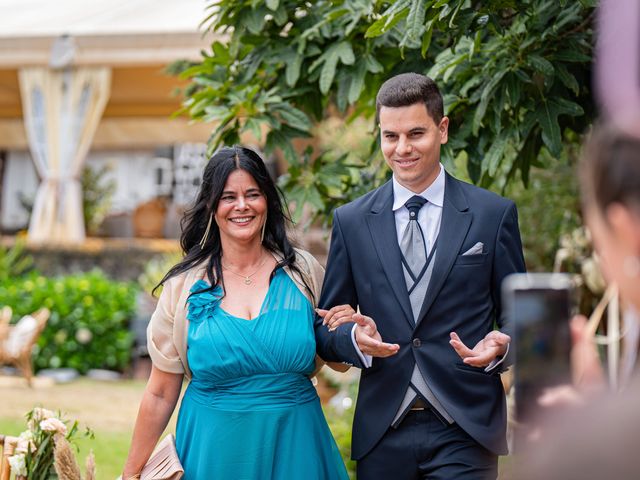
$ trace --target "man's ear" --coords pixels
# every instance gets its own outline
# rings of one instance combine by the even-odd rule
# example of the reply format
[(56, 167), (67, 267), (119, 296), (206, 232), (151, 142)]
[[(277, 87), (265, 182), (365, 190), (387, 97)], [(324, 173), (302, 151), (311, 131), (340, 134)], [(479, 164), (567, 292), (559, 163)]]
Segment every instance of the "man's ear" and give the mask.
[(612, 232), (623, 244), (628, 246), (636, 256), (640, 256), (640, 216), (636, 212), (632, 212), (629, 207), (617, 202), (608, 206), (605, 213), (607, 221), (611, 228)]
[(440, 143), (445, 145), (448, 141), (448, 134), (449, 118), (445, 116), (441, 119), (441, 120), (438, 127), (440, 134)]

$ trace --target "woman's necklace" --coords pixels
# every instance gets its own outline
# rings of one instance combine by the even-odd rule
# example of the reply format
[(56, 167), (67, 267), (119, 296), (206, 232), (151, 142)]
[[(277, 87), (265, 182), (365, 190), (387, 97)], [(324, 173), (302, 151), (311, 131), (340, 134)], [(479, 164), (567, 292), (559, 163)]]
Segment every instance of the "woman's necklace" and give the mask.
[(223, 264), (222, 265), (223, 269), (239, 277), (244, 279), (244, 283), (247, 285), (251, 285), (253, 283), (251, 279), (251, 277), (252, 277), (258, 273), (267, 260), (267, 258), (263, 253), (264, 258), (263, 260), (254, 272), (248, 275), (238, 274), (240, 273), (235, 272), (228, 267)]

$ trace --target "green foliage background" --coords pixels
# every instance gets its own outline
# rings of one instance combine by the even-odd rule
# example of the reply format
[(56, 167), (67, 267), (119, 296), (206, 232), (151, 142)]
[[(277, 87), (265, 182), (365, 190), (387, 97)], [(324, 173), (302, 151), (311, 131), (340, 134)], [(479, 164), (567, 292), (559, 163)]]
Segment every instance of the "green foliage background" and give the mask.
[(137, 287), (132, 283), (110, 281), (101, 271), (96, 271), (55, 278), (48, 278), (36, 272), (32, 272), (24, 276), (0, 282), (0, 305), (12, 306), (15, 320), (42, 307), (51, 309), (51, 315), (45, 329), (39, 339), (33, 355), (35, 369), (69, 367), (84, 373), (93, 368), (103, 368), (122, 371), (129, 365), (133, 338), (128, 326), (134, 312)]
[[(182, 111), (195, 119), (216, 124), (210, 139), (211, 150), (219, 145), (237, 143), (242, 135), (250, 131), (269, 154), (280, 150), (291, 166), (283, 182), (288, 198), (298, 205), (307, 205), (313, 216), (328, 222), (333, 208), (379, 185), (388, 175), (379, 156), (373, 118), (376, 91), (384, 80), (402, 71), (418, 71), (434, 76), (444, 94), (447, 114), (451, 117), (451, 140), (442, 153), (446, 167), (463, 164), (465, 176), (475, 183), (501, 191), (513, 182), (529, 185), (531, 168), (555, 169), (563, 154), (563, 147), (577, 142), (593, 121), (594, 109), (590, 84), (595, 0), (489, 0), (481, 2), (466, 0), (397, 0), (393, 1), (339, 0), (294, 1), (290, 0), (218, 0), (210, 3), (211, 15), (203, 22), (206, 28), (220, 35), (199, 62), (175, 67), (190, 81)], [(333, 111), (350, 120), (363, 117), (370, 123), (370, 146), (367, 155), (354, 160), (346, 148), (327, 153), (309, 148), (300, 156), (292, 141), (311, 136), (314, 125)]]

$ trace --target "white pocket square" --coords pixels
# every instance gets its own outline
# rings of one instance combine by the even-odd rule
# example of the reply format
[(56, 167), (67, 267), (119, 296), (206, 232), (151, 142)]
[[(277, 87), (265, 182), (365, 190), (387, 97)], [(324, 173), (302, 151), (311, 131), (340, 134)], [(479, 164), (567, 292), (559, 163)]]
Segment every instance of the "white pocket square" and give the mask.
[(462, 256), (474, 255), (483, 253), (483, 246), (484, 246), (482, 242), (477, 242), (477, 243), (472, 246), (472, 247), (462, 254)]

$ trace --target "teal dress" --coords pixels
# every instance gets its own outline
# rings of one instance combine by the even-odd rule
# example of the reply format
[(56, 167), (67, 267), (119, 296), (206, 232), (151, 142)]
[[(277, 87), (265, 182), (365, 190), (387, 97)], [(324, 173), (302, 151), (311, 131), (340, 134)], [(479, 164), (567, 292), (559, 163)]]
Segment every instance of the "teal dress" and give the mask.
[[(221, 290), (220, 286), (203, 293), (193, 293), (188, 300), (188, 327), (187, 356), (192, 375), (181, 404), (176, 429), (176, 447), (185, 471), (185, 480), (290, 480), (300, 478), (308, 480), (347, 480), (348, 476), (334, 440), (324, 417), (316, 391), (308, 376), (314, 369), (315, 347), (312, 305), (283, 270), (279, 269), (272, 280), (258, 317), (250, 321), (232, 315), (220, 308)], [(198, 280), (190, 291), (195, 292), (210, 287), (206, 281)]]

